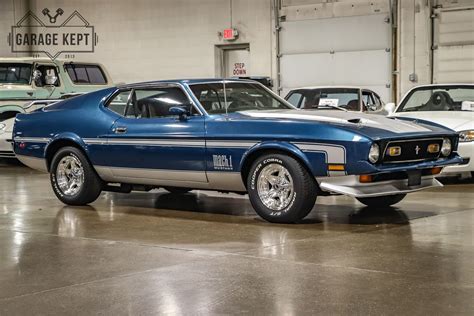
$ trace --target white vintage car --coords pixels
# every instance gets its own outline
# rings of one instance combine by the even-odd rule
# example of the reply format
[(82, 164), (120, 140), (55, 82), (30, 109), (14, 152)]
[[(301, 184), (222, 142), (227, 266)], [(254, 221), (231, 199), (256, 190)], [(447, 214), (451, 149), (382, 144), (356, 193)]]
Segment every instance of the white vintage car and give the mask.
[(15, 155), (13, 151), (12, 144), (12, 134), (14, 122), (14, 118), (13, 118), (5, 120), (6, 121), (0, 122), (0, 158), (15, 158)]
[[(9, 158), (16, 158), (12, 146), (12, 139), (13, 127), (15, 120), (15, 116), (6, 120), (0, 121), (0, 159)], [(25, 112), (25, 108), (27, 110), (31, 108), (38, 109), (50, 104), (51, 104), (56, 102), (60, 100), (37, 100), (30, 102), (26, 103), (23, 107), (20, 108), (21, 112)]]
[(385, 108), (391, 117), (406, 117), (430, 121), (447, 127), (460, 133), (458, 152), (463, 159), (461, 164), (444, 168), (442, 175), (448, 176), (453, 175), (459, 175), (463, 177), (470, 176), (474, 176), (474, 84), (434, 84), (415, 87), (406, 94), (398, 106), (392, 103), (386, 104)]

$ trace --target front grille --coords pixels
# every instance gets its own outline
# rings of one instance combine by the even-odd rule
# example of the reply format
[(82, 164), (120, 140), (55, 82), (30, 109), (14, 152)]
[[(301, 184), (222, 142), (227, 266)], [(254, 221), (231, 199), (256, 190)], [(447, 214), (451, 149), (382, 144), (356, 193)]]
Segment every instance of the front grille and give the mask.
[[(419, 139), (411, 140), (395, 141), (391, 141), (386, 144), (383, 152), (382, 161), (386, 163), (406, 162), (428, 160), (434, 160), (438, 158), (440, 154), (441, 147), (443, 142), (443, 138), (437, 138), (435, 139)], [(401, 153), (397, 156), (390, 156), (388, 153), (391, 147), (399, 147)], [(437, 144), (439, 149), (438, 152), (432, 153), (428, 152), (428, 146), (432, 144)]]

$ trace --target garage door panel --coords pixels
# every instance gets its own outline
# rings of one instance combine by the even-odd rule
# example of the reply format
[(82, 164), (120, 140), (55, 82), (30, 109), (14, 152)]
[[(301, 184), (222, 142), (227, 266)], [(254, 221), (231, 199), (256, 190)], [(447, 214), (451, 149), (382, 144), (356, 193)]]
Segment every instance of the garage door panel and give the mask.
[(464, 8), (462, 9), (448, 10), (438, 9), (436, 11), (437, 17), (434, 21), (434, 43), (436, 48), (433, 53), (433, 81), (436, 83), (456, 83), (463, 82), (470, 83), (474, 82), (474, 8)]
[(389, 24), (385, 22), (386, 14), (376, 15), (325, 19), (309, 20), (289, 22), (285, 22), (281, 24), (282, 28), (280, 35), (280, 49), (282, 54), (319, 52), (340, 51), (372, 50), (390, 48), (390, 37), (386, 35), (390, 28)]

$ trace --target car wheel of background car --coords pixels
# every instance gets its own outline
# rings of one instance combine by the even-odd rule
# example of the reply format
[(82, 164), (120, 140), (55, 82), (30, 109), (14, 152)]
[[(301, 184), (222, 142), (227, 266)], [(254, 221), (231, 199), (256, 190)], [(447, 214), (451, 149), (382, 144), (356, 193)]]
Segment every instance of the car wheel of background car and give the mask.
[(189, 192), (193, 189), (186, 188), (176, 187), (164, 187), (165, 190), (173, 194), (184, 194)]
[(250, 201), (255, 210), (261, 217), (270, 222), (281, 223), (294, 223), (299, 221), (309, 214), (313, 207), (317, 196), (317, 186), (315, 181), (303, 166), (298, 161), (291, 157), (281, 154), (269, 154), (258, 158), (253, 164), (248, 177), (247, 184)]
[(70, 205), (85, 205), (95, 201), (102, 191), (103, 182), (96, 173), (83, 153), (78, 149), (74, 147), (64, 147), (57, 152), (53, 158), (50, 170), (50, 177), (52, 186), (55, 194), (63, 203)]
[(407, 194), (397, 194), (395, 195), (383, 196), (364, 198), (357, 198), (357, 200), (363, 204), (370, 207), (387, 207), (397, 203), (404, 199), (405, 195)]

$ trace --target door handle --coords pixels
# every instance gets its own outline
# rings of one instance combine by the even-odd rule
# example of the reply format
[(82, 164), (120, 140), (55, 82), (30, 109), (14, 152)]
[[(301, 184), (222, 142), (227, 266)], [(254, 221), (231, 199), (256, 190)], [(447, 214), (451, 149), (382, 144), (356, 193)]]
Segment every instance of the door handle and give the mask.
[(127, 128), (125, 127), (116, 127), (114, 130), (115, 133), (118, 134), (123, 134), (127, 132)]

